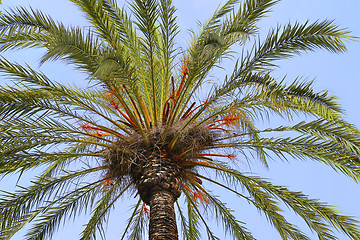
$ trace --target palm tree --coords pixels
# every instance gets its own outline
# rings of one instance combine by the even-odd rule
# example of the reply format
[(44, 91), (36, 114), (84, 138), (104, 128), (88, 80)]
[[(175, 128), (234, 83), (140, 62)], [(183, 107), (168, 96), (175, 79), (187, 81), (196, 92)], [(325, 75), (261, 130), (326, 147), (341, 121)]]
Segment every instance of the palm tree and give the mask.
[[(134, 0), (126, 10), (118, 7), (115, 0), (70, 0), (82, 9), (92, 27), (65, 26), (39, 11), (16, 8), (0, 15), (0, 50), (40, 47), (45, 50), (41, 63), (53, 60), (61, 60), (88, 74), (92, 88), (71, 87), (49, 79), (43, 72), (0, 58), (0, 71), (13, 82), (0, 87), (0, 128), (1, 150), (0, 173), (4, 176), (16, 172), (20, 177), (36, 167), (41, 172), (29, 187), (20, 187), (15, 193), (3, 192), (0, 202), (0, 239), (9, 239), (23, 227), (30, 225), (24, 239), (50, 239), (57, 228), (67, 217), (91, 211), (90, 219), (81, 234), (80, 239), (94, 239), (105, 234), (102, 227), (113, 207), (119, 203), (125, 194), (138, 199), (121, 239), (141, 239), (149, 220), (149, 239), (178, 239), (176, 213), (179, 219), (184, 239), (201, 239), (200, 228), (204, 228), (209, 239), (216, 239), (203, 213), (211, 210), (224, 225), (225, 231), (235, 239), (254, 239), (250, 231), (233, 214), (223, 201), (209, 191), (208, 185), (216, 185), (247, 201), (263, 213), (277, 230), (282, 239), (311, 239), (295, 225), (287, 221), (282, 214), (281, 204), (285, 204), (303, 219), (319, 239), (337, 239), (332, 230), (336, 229), (353, 239), (360, 239), (360, 230), (357, 221), (351, 217), (341, 215), (329, 205), (242, 171), (237, 164), (253, 156), (267, 166), (270, 158), (277, 157), (282, 159), (297, 158), (319, 161), (356, 180), (360, 181), (360, 132), (343, 119), (343, 110), (332, 96), (325, 92), (314, 92), (311, 81), (277, 79), (272, 75), (278, 60), (321, 48), (337, 53), (345, 51), (344, 39), (352, 39), (347, 30), (339, 28), (330, 21), (321, 21), (290, 24), (272, 29), (264, 40), (260, 40), (257, 24), (279, 0), (229, 0), (219, 8), (191, 39), (187, 49), (177, 48), (174, 41), (178, 32), (174, 7), (171, 0)], [(218, 83), (207, 82), (210, 72), (220, 67), (222, 60), (235, 57), (234, 45), (244, 46), (232, 72)], [(260, 129), (257, 125), (260, 120), (275, 115), (284, 117), (284, 125)]]

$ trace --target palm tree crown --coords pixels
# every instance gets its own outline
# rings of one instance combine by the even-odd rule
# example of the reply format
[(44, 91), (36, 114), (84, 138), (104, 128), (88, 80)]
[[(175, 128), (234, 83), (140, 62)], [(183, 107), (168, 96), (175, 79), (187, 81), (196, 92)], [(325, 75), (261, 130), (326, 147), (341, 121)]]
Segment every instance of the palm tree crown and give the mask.
[[(281, 204), (284, 203), (303, 219), (319, 239), (336, 239), (332, 229), (337, 229), (351, 239), (360, 239), (360, 229), (356, 220), (340, 214), (329, 205), (242, 171), (236, 164), (253, 156), (267, 166), (269, 158), (274, 157), (285, 159), (289, 157), (317, 160), (356, 180), (360, 181), (360, 132), (343, 119), (343, 110), (332, 96), (325, 91), (317, 92), (313, 90), (311, 81), (296, 79), (291, 82), (276, 79), (272, 74), (278, 60), (321, 48), (336, 53), (345, 51), (344, 39), (352, 39), (347, 30), (339, 28), (330, 21), (321, 21), (290, 24), (271, 29), (265, 39), (260, 39), (257, 24), (279, 0), (229, 0), (217, 9), (192, 37), (186, 50), (176, 47), (175, 40), (178, 30), (174, 7), (171, 0), (133, 0), (126, 9), (117, 7), (116, 0), (72, 0), (85, 14), (92, 27), (66, 26), (37, 10), (18, 8), (4, 12), (0, 17), (0, 52), (12, 49), (39, 47), (46, 50), (40, 63), (60, 59), (88, 75), (92, 88), (71, 87), (49, 79), (43, 72), (0, 58), (0, 72), (13, 82), (0, 86), (0, 129), (1, 149), (0, 174), (5, 175), (13, 173), (21, 174), (38, 167), (42, 172), (29, 187), (18, 189), (15, 193), (3, 192), (0, 201), (0, 239), (9, 239), (25, 226), (30, 225), (24, 239), (50, 239), (56, 228), (65, 219), (82, 211), (91, 211), (91, 216), (79, 239), (93, 239), (104, 234), (102, 227), (112, 209), (124, 194), (138, 199), (122, 235), (123, 239), (141, 239), (146, 235), (145, 226), (149, 222), (149, 239), (178, 239), (176, 216), (184, 239), (204, 239), (199, 229), (204, 228), (209, 239), (218, 239), (209, 226), (203, 213), (210, 209), (223, 224), (225, 232), (235, 239), (255, 239), (245, 225), (237, 219), (223, 201), (207, 189), (208, 184), (216, 185), (247, 201), (258, 209), (278, 231), (282, 239), (311, 239), (295, 225), (287, 221), (282, 214)], [(237, 60), (233, 71), (222, 80), (214, 84), (207, 81), (211, 71), (219, 67), (222, 60), (236, 57), (235, 45), (245, 46)], [(259, 129), (256, 125), (259, 119), (270, 118), (276, 114), (289, 121), (287, 125)], [(293, 118), (298, 116), (305, 120), (294, 123)], [(287, 137), (278, 137), (281, 132)]]

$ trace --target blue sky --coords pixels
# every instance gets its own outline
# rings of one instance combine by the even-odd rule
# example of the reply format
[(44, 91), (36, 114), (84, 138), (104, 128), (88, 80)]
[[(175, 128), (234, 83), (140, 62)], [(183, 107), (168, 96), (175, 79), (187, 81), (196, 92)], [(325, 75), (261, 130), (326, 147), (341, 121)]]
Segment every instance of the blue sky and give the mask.
[[(340, 55), (332, 54), (321, 50), (314, 53), (307, 54), (282, 62), (276, 74), (280, 76), (287, 74), (288, 78), (292, 79), (299, 75), (311, 79), (316, 78), (315, 86), (317, 90), (323, 89), (338, 97), (340, 102), (347, 112), (346, 119), (360, 128), (360, 113), (359, 109), (360, 97), (360, 79), (359, 75), (360, 61), (360, 42), (348, 42), (348, 52)], [(271, 161), (269, 170), (264, 169), (259, 162), (253, 161), (250, 169), (245, 164), (240, 166), (261, 176), (269, 178), (275, 184), (288, 186), (291, 190), (302, 191), (312, 198), (318, 198), (335, 206), (343, 213), (355, 216), (360, 220), (360, 207), (358, 203), (360, 198), (360, 185), (355, 184), (352, 180), (342, 175), (338, 174), (328, 167), (314, 162), (289, 159), (288, 162), (277, 160)], [(341, 1), (333, 0), (282, 0), (274, 9), (270, 16), (262, 21), (260, 25), (265, 33), (270, 27), (274, 27), (278, 24), (285, 24), (289, 22), (323, 19), (334, 19), (337, 24), (350, 30), (354, 36), (360, 36), (360, 0), (345, 0)], [(174, 0), (178, 15), (178, 22), (182, 31), (178, 39), (180, 44), (186, 44), (187, 39), (190, 35), (188, 30), (197, 28), (196, 22), (205, 20), (216, 8), (222, 2), (218, 0)], [(40, 9), (67, 24), (80, 25), (86, 24), (77, 8), (68, 0), (3, 0), (2, 7), (7, 8), (13, 6), (31, 6), (35, 9)], [(230, 207), (235, 208), (235, 215), (242, 221), (246, 222), (248, 228), (254, 232), (254, 236), (262, 240), (275, 240), (280, 239), (276, 232), (258, 212), (248, 205), (239, 202), (230, 195), (222, 192), (218, 193), (224, 201), (228, 202)], [(51, 63), (40, 67), (51, 77), (59, 81), (77, 83), (81, 84), (82, 74), (74, 72), (70, 67), (57, 63)], [(125, 215), (123, 206), (119, 207), (110, 219), (108, 240), (118, 239), (121, 233), (120, 229)], [(40, 55), (38, 50), (20, 51), (3, 54), (8, 58), (21, 62), (27, 62), (36, 67)], [(59, 232), (54, 239), (58, 240), (63, 239), (75, 240), (85, 220), (83, 219), (78, 222), (69, 224)], [(305, 229), (305, 224), (289, 212), (288, 216)], [(0, 188), (10, 183), (11, 179), (5, 179), (0, 184)], [(348, 239), (340, 234), (338, 239)], [(22, 240), (20, 236), (15, 240)], [(220, 71), (219, 76), (225, 73)]]

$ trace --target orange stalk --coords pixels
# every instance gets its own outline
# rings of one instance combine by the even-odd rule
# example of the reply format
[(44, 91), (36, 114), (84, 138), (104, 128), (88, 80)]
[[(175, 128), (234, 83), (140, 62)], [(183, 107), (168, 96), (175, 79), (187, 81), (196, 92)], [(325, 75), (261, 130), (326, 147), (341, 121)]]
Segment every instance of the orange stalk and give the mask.
[(216, 126), (217, 127), (211, 127), (208, 129), (217, 130), (221, 130), (226, 132), (230, 132), (229, 131), (223, 128), (220, 128)]
[[(193, 163), (200, 165), (204, 165), (209, 166), (210, 164), (206, 162), (197, 161), (193, 161)], [(209, 158), (207, 159), (212, 161), (212, 159)]]
[[(128, 105), (119, 94), (118, 90), (117, 92), (114, 86), (112, 86), (113, 91), (117, 98), (120, 102), (123, 107), (126, 114), (123, 113), (120, 109), (118, 104), (112, 101), (110, 101), (111, 106), (115, 109), (131, 124), (135, 126), (136, 126), (135, 122), (135, 119), (131, 119), (131, 115), (133, 115), (134, 114), (130, 114), (130, 110), (129, 112), (127, 108)], [(119, 88), (121, 89), (120, 86)]]
[[(178, 89), (176, 94), (175, 101), (175, 103), (178, 99), (180, 95), (180, 94), (185, 82), (185, 78), (183, 77), (181, 81)], [(186, 76), (185, 74), (184, 76)]]
[(198, 155), (201, 157), (208, 156), (221, 157), (225, 157), (231, 159), (235, 158), (235, 155), (229, 154), (228, 155), (222, 154), (214, 154), (208, 153), (210, 154), (202, 154)]
[(184, 187), (189, 191), (194, 194), (194, 191), (193, 191), (187, 186), (183, 183), (181, 183), (183, 186)]
[(175, 88), (174, 77), (171, 77), (172, 89), (172, 94), (170, 95), (175, 96)]
[(185, 119), (187, 118), (198, 109), (204, 105), (206, 104), (204, 103), (198, 106), (186, 115), (182, 118)]
[(144, 213), (149, 220), (150, 218), (150, 210), (147, 208), (145, 202), (143, 205), (143, 209)]
[(134, 100), (133, 99), (130, 94), (125, 85), (123, 85), (123, 87), (128, 95), (134, 107), (137, 114), (142, 125), (143, 125), (143, 120), (142, 122), (141, 116), (137, 107)]
[(116, 136), (111, 134), (107, 134), (101, 133), (102, 136), (107, 136), (116, 137)]
[(202, 202), (209, 203), (209, 201), (205, 195), (204, 193), (199, 190), (196, 190), (194, 193), (195, 200), (196, 199), (198, 199)]
[(163, 109), (163, 116), (164, 116), (166, 109), (167, 106), (168, 108), (169, 102), (170, 100), (174, 99), (174, 93), (171, 93), (169, 97), (165, 102)]
[(107, 187), (113, 185), (112, 181), (111, 183), (112, 179), (110, 178), (107, 179), (101, 183), (101, 185)]
[[(193, 102), (192, 104), (188, 109), (187, 111), (186, 109), (186, 111), (183, 115), (181, 119), (183, 120), (187, 118), (188, 116), (187, 117), (188, 114), (194, 106), (196, 103), (197, 102)], [(192, 111), (190, 114), (191, 116)]]
[(187, 118), (198, 109), (203, 106), (207, 104), (208, 104), (209, 97), (207, 97), (207, 98), (203, 104), (201, 104), (194, 109), (190, 112), (186, 114), (184, 114), (183, 119), (186, 119)]
[(164, 105), (163, 115), (162, 120), (163, 124), (166, 122), (169, 114), (170, 108), (168, 103), (165, 104), (167, 105)]
[[(209, 123), (207, 124), (210, 125), (214, 125), (215, 123), (219, 123), (221, 124), (216, 125), (216, 127), (219, 127), (224, 125), (227, 126), (236, 124), (238, 120), (239, 120), (243, 117), (239, 115), (233, 110), (229, 112), (228, 116), (222, 119), (216, 120)], [(223, 122), (221, 123), (219, 122)]]
[(198, 159), (201, 159), (213, 162), (213, 159), (206, 157), (202, 156), (198, 156)]
[[(91, 126), (87, 124), (81, 126), (84, 130), (88, 132), (92, 130), (93, 131), (98, 132), (100, 131), (110, 133), (110, 134), (106, 134), (108, 135), (115, 136), (111, 134), (111, 133), (111, 132), (105, 129), (104, 129), (97, 127)], [(102, 135), (106, 135), (105, 134), (101, 133)]]
[[(82, 127), (81, 128), (85, 130), (88, 134), (99, 137), (105, 136), (109, 136), (119, 138), (119, 137), (125, 139), (125, 136), (115, 131), (112, 131), (98, 127), (92, 126), (88, 124), (84, 124), (80, 126)], [(106, 134), (102, 132), (106, 132), (108, 134)]]
[(86, 130), (95, 130), (104, 131), (104, 130), (98, 127), (91, 126), (87, 124), (83, 125), (81, 127)]
[(141, 106), (144, 112), (146, 122), (148, 127), (152, 126), (151, 125), (151, 119), (148, 111), (147, 110), (147, 109), (142, 99), (141, 100)]
[(119, 109), (119, 105), (118, 104), (114, 102), (110, 102), (111, 106), (121, 114), (129, 123), (130, 124), (133, 126), (136, 126), (133, 120), (132, 120), (124, 113)]
[(182, 73), (182, 77), (178, 90), (176, 94), (175, 101), (177, 101), (177, 100), (180, 95), (182, 89), (184, 85), (186, 77), (188, 74), (189, 68), (188, 70), (187, 64), (189, 61), (190, 60), (186, 60), (184, 61), (184, 65), (181, 69), (180, 72)]

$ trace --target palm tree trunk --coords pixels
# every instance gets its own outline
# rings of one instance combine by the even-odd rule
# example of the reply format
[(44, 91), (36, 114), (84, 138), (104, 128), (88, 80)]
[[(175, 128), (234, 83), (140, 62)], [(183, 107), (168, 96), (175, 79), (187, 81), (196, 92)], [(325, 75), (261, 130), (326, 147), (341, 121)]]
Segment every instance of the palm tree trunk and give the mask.
[(165, 190), (160, 190), (152, 193), (150, 197), (150, 213), (149, 236), (149, 240), (178, 240), (178, 233), (177, 229), (175, 213), (174, 204), (175, 200), (172, 194)]

